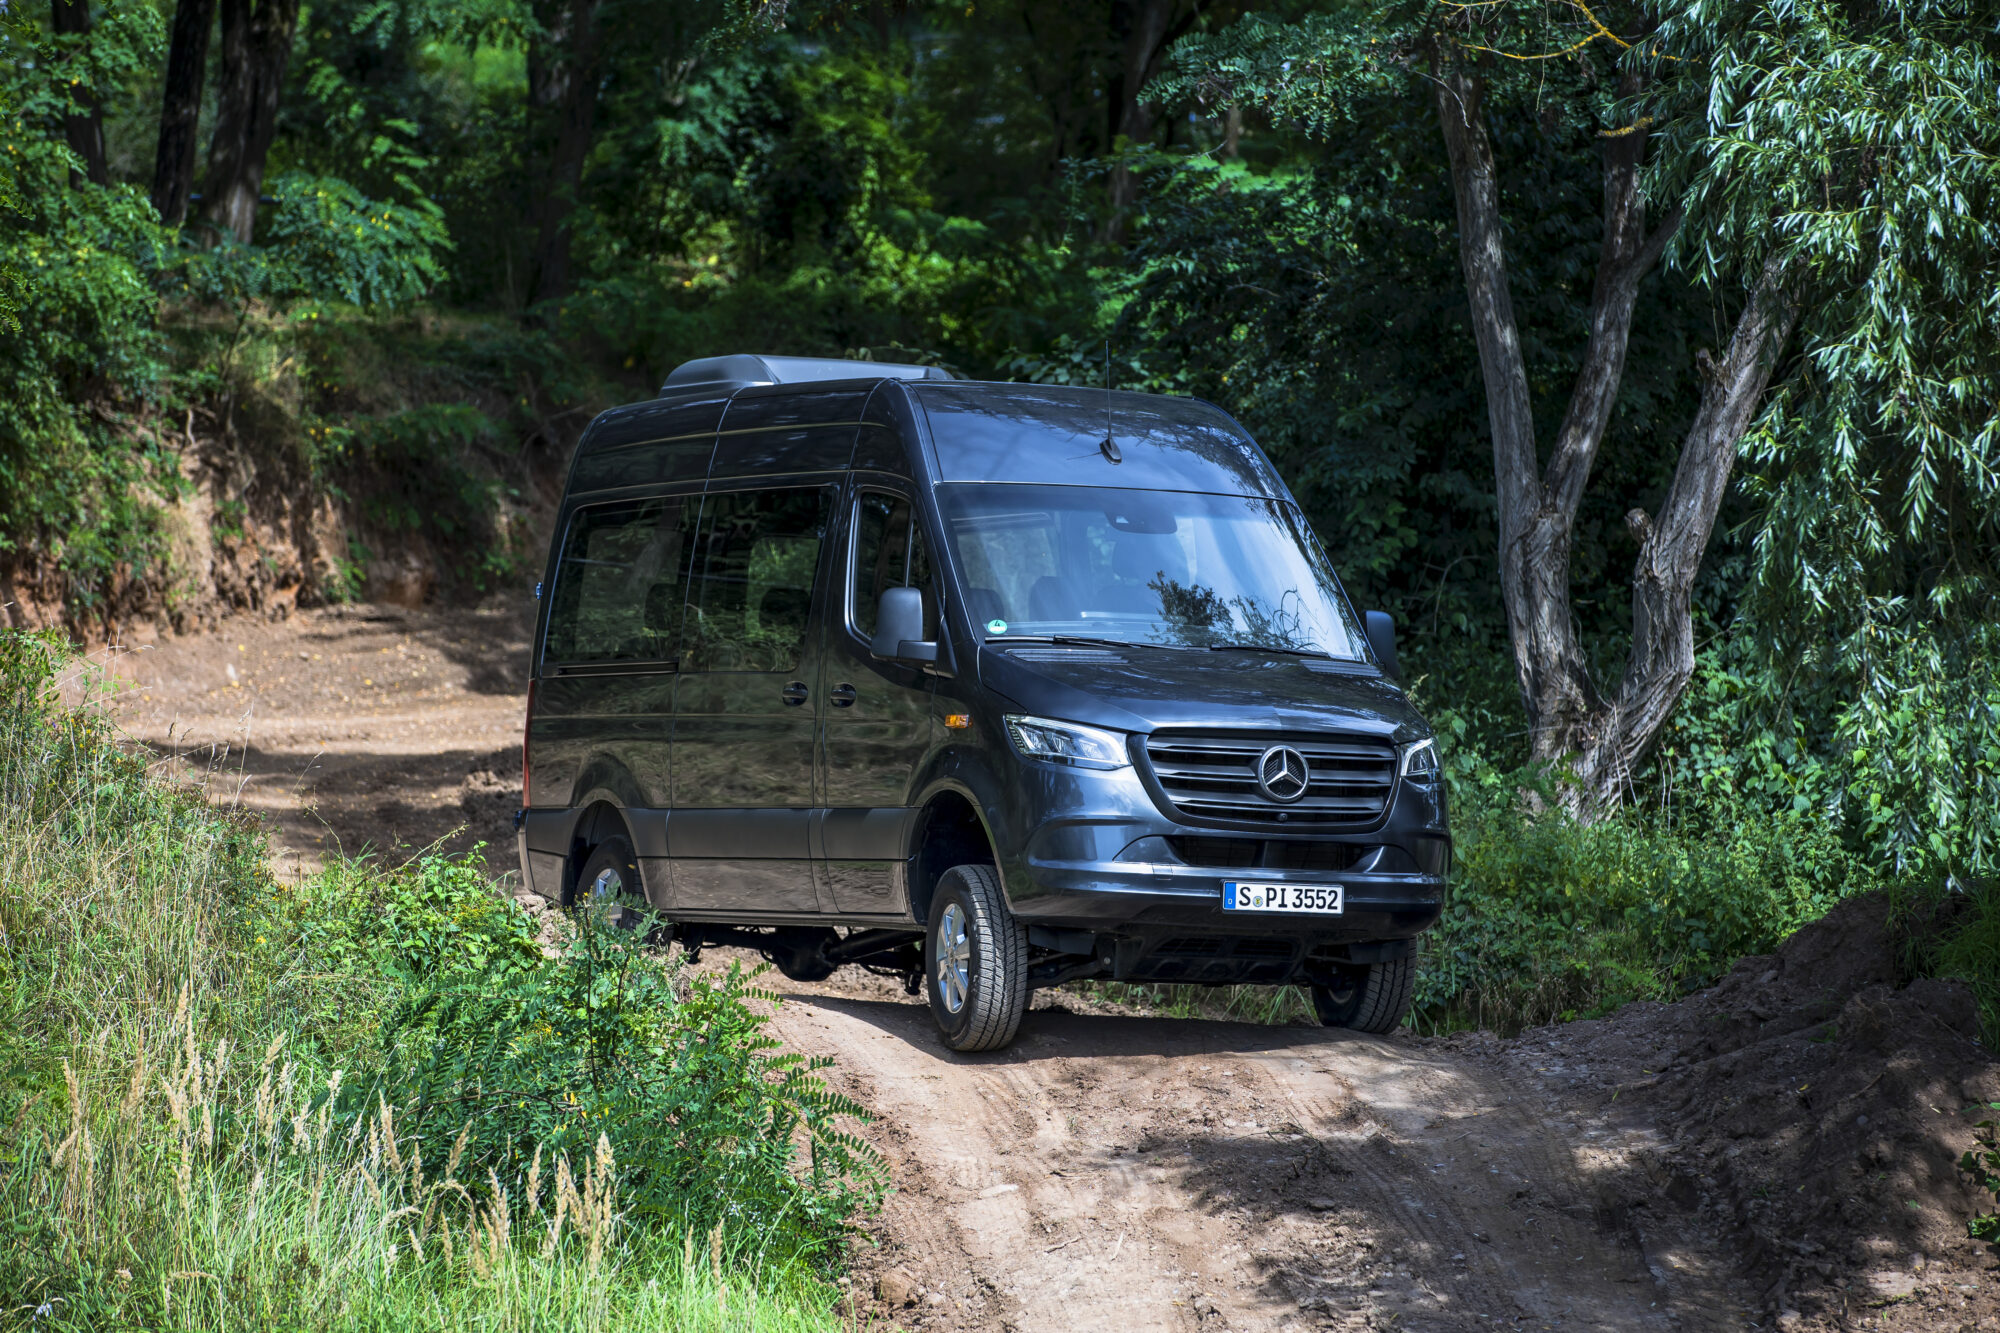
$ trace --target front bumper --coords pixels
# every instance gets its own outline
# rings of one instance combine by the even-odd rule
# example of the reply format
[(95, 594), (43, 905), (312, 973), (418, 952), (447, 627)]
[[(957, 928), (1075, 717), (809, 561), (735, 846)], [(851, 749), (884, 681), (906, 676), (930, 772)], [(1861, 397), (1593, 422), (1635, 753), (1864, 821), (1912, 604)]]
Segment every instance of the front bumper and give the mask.
[[(1179, 930), (1240, 936), (1270, 935), (1325, 943), (1408, 938), (1432, 927), (1444, 909), (1446, 879), (1417, 873), (1292, 872), (1253, 868), (1231, 871), (1164, 863), (1115, 861), (1094, 863), (1030, 863), (1037, 891), (1017, 914), (1029, 923), (1097, 931), (1160, 926)], [(1225, 881), (1343, 886), (1343, 912), (1335, 915), (1225, 911), (1222, 906)]]

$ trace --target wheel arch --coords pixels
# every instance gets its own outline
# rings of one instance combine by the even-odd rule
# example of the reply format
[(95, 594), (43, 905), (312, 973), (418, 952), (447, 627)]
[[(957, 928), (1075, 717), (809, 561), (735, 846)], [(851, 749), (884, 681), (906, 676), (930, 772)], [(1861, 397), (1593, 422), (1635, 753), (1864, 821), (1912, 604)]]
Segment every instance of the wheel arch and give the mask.
[(593, 849), (610, 838), (623, 837), (629, 846), (633, 844), (633, 835), (622, 808), (613, 800), (602, 794), (596, 794), (584, 807), (573, 826), (565, 859), (561, 902), (565, 907), (574, 905), (578, 877)]
[(947, 870), (960, 864), (985, 864), (997, 866), (996, 844), (983, 811), (971, 791), (956, 784), (944, 784), (933, 790), (925, 800), (912, 829), (908, 876), (908, 898), (913, 918), (920, 924), (927, 921), (936, 884)]

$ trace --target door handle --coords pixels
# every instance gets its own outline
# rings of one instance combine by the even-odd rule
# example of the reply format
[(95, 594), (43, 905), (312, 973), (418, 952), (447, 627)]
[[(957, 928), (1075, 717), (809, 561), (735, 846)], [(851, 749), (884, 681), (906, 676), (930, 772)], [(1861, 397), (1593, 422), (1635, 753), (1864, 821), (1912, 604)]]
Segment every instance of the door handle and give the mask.
[(848, 707), (854, 704), (858, 696), (855, 686), (850, 683), (840, 683), (831, 691), (830, 700), (834, 707)]
[(787, 684), (781, 692), (781, 698), (786, 706), (798, 706), (804, 704), (809, 696), (808, 686), (803, 682), (796, 681)]

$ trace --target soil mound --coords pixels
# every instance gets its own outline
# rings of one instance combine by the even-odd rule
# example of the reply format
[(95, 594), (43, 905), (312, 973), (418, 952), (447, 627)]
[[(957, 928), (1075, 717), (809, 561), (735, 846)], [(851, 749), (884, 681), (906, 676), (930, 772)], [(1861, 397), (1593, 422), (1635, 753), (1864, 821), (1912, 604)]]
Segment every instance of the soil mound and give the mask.
[(1781, 1327), (1805, 1329), (1860, 1326), (1936, 1330), (2000, 1327), (2000, 1264), (1964, 1231), (1968, 1217), (1990, 1206), (1955, 1169), (1989, 1103), (2000, 1101), (2000, 1064), (1980, 1041), (1972, 996), (1956, 983), (1902, 980), (1902, 940), (1885, 897), (1868, 894), (1842, 904), (1769, 955), (1744, 959), (1715, 986), (1676, 1005), (1633, 1004), (1604, 1020), (1546, 1029), (1531, 1036), (1618, 1087), (1616, 1096), (1651, 1117), (1671, 1141), (1673, 1162), (1718, 1222), (1735, 1228)]

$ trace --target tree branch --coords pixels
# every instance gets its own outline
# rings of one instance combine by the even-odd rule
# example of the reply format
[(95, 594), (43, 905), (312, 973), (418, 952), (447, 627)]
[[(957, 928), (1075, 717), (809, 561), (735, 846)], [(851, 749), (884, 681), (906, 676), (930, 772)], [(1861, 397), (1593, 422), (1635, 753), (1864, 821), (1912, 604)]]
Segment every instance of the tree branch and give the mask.
[(1607, 729), (1584, 774), (1588, 800), (1599, 808), (1615, 803), (1671, 714), (1694, 671), (1691, 593), (1732, 473), (1741, 438), (1752, 423), (1800, 312), (1797, 297), (1779, 260), (1768, 261), (1736, 325), (1725, 357), (1705, 363), (1700, 406), (1684, 440), (1671, 487), (1657, 514), (1649, 520), (1636, 510), (1626, 520), (1642, 543), (1634, 574), (1633, 641)]

